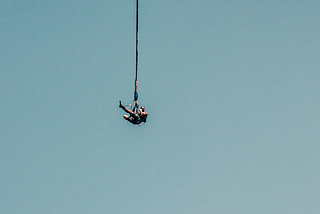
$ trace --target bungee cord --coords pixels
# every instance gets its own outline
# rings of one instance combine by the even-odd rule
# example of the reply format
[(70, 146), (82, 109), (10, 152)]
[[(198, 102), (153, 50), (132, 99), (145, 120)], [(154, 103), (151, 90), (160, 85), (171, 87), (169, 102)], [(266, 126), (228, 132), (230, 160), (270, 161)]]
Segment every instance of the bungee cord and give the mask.
[(139, 3), (138, 5), (138, 0), (136, 2), (136, 69), (135, 84), (134, 101), (134, 102), (138, 100), (137, 84), (138, 70), (138, 9)]

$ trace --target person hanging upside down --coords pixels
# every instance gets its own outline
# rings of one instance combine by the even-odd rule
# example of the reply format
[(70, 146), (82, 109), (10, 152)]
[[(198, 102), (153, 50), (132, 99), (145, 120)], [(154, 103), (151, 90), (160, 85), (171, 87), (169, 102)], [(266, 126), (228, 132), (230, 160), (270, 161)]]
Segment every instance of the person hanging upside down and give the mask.
[(138, 125), (143, 122), (144, 123), (145, 123), (148, 115), (149, 114), (145, 111), (145, 107), (143, 105), (139, 110), (139, 103), (137, 102), (136, 101), (135, 106), (132, 111), (128, 109), (122, 105), (121, 101), (119, 101), (119, 108), (122, 108), (125, 112), (131, 114), (128, 116), (129, 115), (125, 115), (122, 117), (133, 124)]

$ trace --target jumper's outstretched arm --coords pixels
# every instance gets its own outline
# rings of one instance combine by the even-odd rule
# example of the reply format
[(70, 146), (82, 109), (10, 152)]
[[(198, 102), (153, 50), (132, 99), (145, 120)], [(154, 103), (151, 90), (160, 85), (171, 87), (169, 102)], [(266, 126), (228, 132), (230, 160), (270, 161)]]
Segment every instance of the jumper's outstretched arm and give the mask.
[(132, 111), (138, 114), (139, 112), (139, 104), (136, 100), (135, 105)]

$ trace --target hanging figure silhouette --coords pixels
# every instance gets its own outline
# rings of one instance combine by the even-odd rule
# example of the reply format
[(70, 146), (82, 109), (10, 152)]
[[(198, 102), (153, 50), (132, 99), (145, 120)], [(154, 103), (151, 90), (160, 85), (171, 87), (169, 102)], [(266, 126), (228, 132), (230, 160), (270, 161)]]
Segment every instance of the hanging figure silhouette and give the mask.
[(131, 123), (135, 125), (138, 125), (142, 123), (146, 123), (146, 121), (148, 114), (145, 110), (145, 108), (143, 105), (139, 110), (139, 103), (137, 102), (135, 102), (135, 105), (133, 109), (131, 110), (122, 105), (121, 101), (119, 101), (119, 108), (122, 108), (125, 112), (131, 114), (128, 116), (129, 115), (125, 115), (122, 117)]

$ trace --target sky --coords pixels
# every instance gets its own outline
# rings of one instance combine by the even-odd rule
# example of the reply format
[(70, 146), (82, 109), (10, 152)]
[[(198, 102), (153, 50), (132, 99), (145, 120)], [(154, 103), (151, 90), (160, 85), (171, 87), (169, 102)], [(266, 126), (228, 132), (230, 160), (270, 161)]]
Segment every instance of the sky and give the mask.
[(49, 214), (125, 213), (132, 214), (153, 213), (216, 214), (320, 214), (320, 71), (320, 2), (315, 0), (266, 1), (204, 0), (139, 1), (139, 60), (138, 81), (139, 103), (145, 107), (149, 115), (146, 125), (134, 126), (121, 118), (125, 113), (118, 107), (120, 99), (125, 104), (132, 103), (135, 77), (135, 0), (101, 1), (68, 0), (44, 1), (0, 0), (0, 213)]

